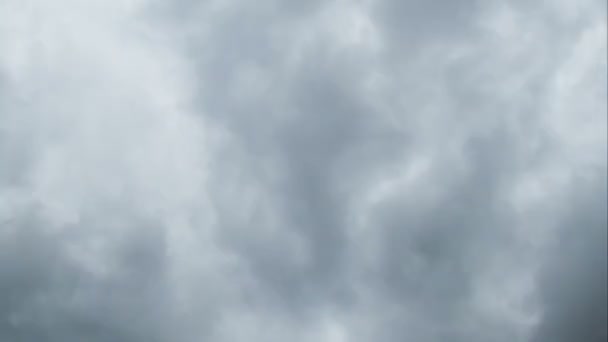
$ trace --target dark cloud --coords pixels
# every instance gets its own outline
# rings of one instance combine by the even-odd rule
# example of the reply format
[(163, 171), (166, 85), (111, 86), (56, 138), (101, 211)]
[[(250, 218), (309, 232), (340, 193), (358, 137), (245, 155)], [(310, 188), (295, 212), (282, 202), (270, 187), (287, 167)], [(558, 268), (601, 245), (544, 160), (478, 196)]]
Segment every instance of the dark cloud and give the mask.
[(608, 227), (606, 209), (608, 205), (607, 200), (606, 175), (600, 175), (597, 180), (590, 182), (582, 180), (580, 186), (574, 190), (567, 202), (558, 240), (552, 248), (541, 282), (543, 306), (543, 318), (534, 341), (566, 341), (581, 340), (597, 342), (607, 340), (607, 308), (608, 304), (607, 261), (608, 252), (606, 246)]
[(595, 1), (583, 1), (580, 6), (466, 1), (262, 1), (175, 1), (167, 4), (114, 0), (55, 9), (36, 1), (33, 9), (11, 1), (0, 6), (0, 50), (11, 52), (0, 59), (0, 339), (4, 341), (242, 341), (497, 341), (606, 341), (606, 181), (605, 62), (605, 16), (597, 15)]
[[(77, 227), (71, 227), (73, 234), (67, 239), (50, 232), (47, 223), (33, 211), (26, 211), (24, 216), (2, 225), (4, 232), (1, 255), (0, 272), (2, 295), (0, 336), (7, 341), (19, 340), (28, 341), (39, 340), (58, 341), (87, 339), (93, 341), (137, 341), (141, 340), (160, 341), (169, 339), (166, 329), (171, 313), (167, 295), (163, 257), (163, 239), (152, 225), (144, 226), (146, 231), (137, 231), (137, 237), (120, 237), (104, 235), (100, 237), (82, 236), (82, 229), (95, 230), (97, 224), (89, 222)], [(86, 255), (70, 255), (79, 244), (92, 249), (97, 247), (106, 248), (103, 252), (118, 266), (97, 275), (94, 269), (83, 269), (83, 260), (77, 259)], [(143, 227), (134, 221), (128, 224)], [(86, 253), (86, 249), (75, 252)]]
[(465, 35), (475, 34), (474, 30), (475, 20), (481, 9), (481, 3), (474, 0), (440, 1), (431, 2), (415, 0), (411, 1), (389, 1), (375, 1), (371, 9), (378, 24), (395, 43), (393, 46), (398, 49), (403, 48), (407, 49), (422, 44), (444, 44), (456, 39), (463, 39)]

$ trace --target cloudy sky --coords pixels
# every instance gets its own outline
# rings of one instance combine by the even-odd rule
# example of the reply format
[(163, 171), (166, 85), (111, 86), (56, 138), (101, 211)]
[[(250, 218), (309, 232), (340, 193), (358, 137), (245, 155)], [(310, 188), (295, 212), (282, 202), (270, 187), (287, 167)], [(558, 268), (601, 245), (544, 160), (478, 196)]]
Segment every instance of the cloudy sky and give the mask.
[(5, 342), (259, 342), (606, 342), (607, 136), (607, 20), (605, 0), (551, 1), (429, 0), (201, 0), (0, 0), (0, 341)]

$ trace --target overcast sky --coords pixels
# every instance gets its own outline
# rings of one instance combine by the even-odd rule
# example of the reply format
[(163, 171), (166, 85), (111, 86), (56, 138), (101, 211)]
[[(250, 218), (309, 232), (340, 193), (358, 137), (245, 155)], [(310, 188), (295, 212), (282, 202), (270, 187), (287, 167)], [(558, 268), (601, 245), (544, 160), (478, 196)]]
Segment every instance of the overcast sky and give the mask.
[(494, 0), (173, 0), (0, 0), (0, 341), (7, 342), (605, 342), (607, 338), (607, 20), (605, 0), (504, 1)]

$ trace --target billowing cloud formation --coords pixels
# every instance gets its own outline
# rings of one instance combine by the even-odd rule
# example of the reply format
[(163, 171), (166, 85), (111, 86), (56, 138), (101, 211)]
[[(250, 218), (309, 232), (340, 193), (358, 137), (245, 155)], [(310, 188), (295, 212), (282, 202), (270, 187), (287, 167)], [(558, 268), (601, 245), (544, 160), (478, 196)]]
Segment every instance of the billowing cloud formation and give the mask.
[(0, 341), (17, 341), (299, 341), (542, 342), (546, 341), (606, 341), (606, 143), (606, 6), (599, 0), (539, 2), (379, 0), (355, 1), (172, 1), (2, 1), (0, 10)]

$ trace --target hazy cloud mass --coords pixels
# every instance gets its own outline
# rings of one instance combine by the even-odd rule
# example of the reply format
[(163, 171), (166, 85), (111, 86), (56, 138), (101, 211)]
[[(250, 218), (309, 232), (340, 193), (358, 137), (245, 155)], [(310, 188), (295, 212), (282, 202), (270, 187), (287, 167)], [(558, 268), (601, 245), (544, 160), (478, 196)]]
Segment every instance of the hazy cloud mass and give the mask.
[(0, 342), (569, 342), (605, 342), (607, 338), (607, 20), (605, 0), (552, 1), (410, 0), (200, 0), (0, 0)]

